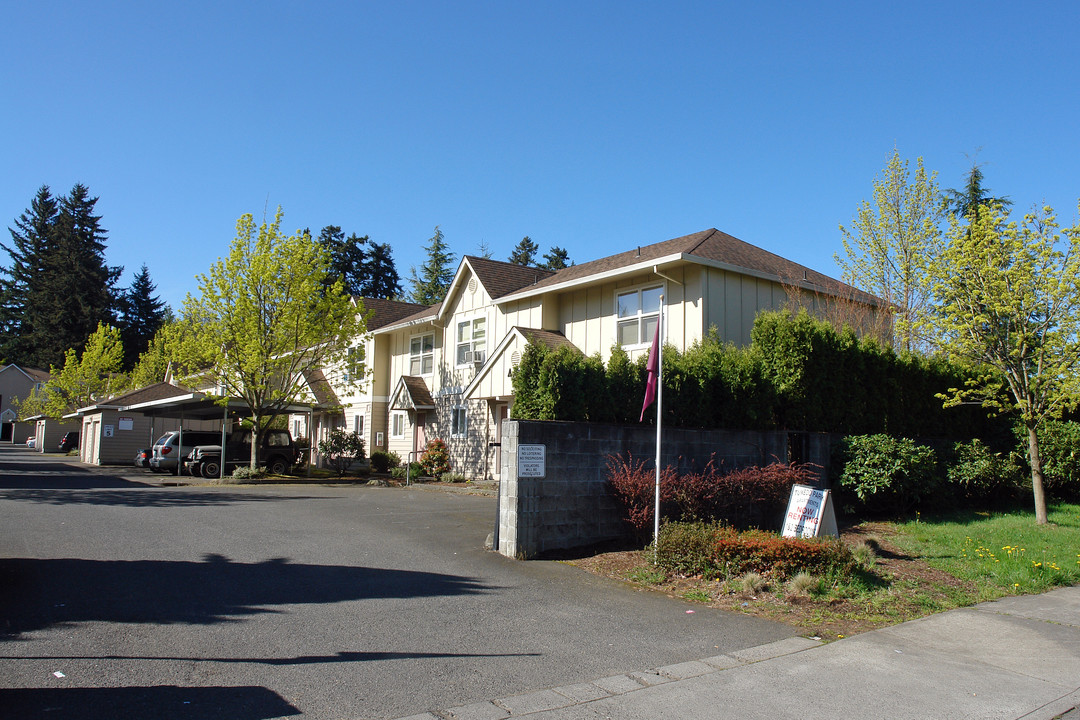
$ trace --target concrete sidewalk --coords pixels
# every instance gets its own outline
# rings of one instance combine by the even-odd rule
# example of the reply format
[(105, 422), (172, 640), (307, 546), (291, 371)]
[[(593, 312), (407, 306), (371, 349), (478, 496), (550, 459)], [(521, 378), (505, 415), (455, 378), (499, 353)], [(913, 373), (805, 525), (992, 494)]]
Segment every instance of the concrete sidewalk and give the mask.
[(537, 720), (696, 718), (776, 719), (781, 718), (985, 718), (1047, 720), (1058, 718), (1080, 720), (1080, 585), (1039, 595), (1013, 597), (936, 615), (826, 644), (797, 637), (738, 652), (662, 668), (615, 676), (412, 716), (408, 720), (492, 720), (522, 717)]

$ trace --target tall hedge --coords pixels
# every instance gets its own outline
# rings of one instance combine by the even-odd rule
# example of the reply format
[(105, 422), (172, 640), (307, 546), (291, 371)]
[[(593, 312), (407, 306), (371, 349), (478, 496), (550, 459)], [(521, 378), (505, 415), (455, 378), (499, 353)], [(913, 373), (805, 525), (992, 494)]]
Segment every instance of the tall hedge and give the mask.
[[(982, 407), (967, 406), (945, 409), (937, 395), (966, 382), (968, 371), (943, 359), (897, 353), (871, 339), (861, 339), (850, 329), (839, 331), (803, 311), (762, 312), (755, 321), (749, 346), (740, 348), (722, 342), (714, 330), (682, 353), (667, 345), (664, 349), (664, 423), (671, 426), (736, 429), (780, 429), (855, 434), (887, 433), (897, 436), (961, 439), (981, 437), (991, 442), (1009, 443), (1010, 424), (1008, 418), (988, 419)], [(638, 421), (645, 386), (644, 357), (632, 363), (622, 348), (614, 347), (606, 369), (598, 356), (586, 357), (569, 345), (555, 350), (531, 344), (514, 374), (514, 417), (522, 419), (563, 420), (628, 423)]]

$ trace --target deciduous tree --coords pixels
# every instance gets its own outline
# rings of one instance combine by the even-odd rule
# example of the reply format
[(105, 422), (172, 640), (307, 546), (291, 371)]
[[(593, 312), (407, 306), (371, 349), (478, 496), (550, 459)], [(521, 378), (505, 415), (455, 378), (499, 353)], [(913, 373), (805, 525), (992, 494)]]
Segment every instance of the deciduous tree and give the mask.
[(20, 417), (27, 417), (37, 414), (58, 418), (78, 408), (88, 406), (99, 400), (119, 394), (127, 388), (127, 379), (119, 373), (123, 360), (123, 346), (120, 329), (100, 323), (98, 328), (88, 339), (80, 356), (74, 349), (67, 349), (62, 369), (54, 366), (50, 370), (52, 377), (40, 390), (36, 390), (19, 406)]
[(947, 405), (976, 400), (992, 411), (1015, 411), (1026, 429), (1037, 524), (1047, 523), (1047, 505), (1037, 431), (1045, 421), (1058, 416), (1080, 398), (1080, 223), (1064, 230), (1062, 239), (1052, 208), (1027, 214), (1021, 223), (1013, 222), (1001, 204), (992, 203), (959, 219), (951, 216), (947, 246), (933, 264), (934, 294), (940, 306), (934, 317), (944, 350), (954, 357), (986, 369), (980, 380), (962, 388), (953, 388), (945, 398)]
[(307, 373), (346, 361), (348, 349), (365, 331), (363, 308), (355, 306), (339, 280), (326, 284), (330, 261), (325, 250), (304, 231), (286, 236), (281, 230), (283, 213), (279, 207), (273, 221), (256, 226), (251, 214), (241, 216), (228, 257), (215, 263), (206, 275), (198, 275), (198, 296), (186, 296), (177, 353), (188, 376), (197, 374), (222, 386), (226, 395), (241, 398), (247, 406), (248, 418), (257, 432), (251, 451), (251, 466), (256, 468), (262, 435), (274, 415), (304, 395)]
[(895, 308), (894, 331), (895, 343), (899, 349), (910, 350), (925, 347), (924, 328), (932, 300), (924, 261), (936, 254), (940, 245), (942, 206), (935, 173), (927, 173), (919, 157), (913, 179), (907, 162), (895, 150), (880, 178), (873, 181), (873, 203), (863, 200), (849, 229), (842, 225), (844, 256), (836, 255), (835, 260), (842, 269), (844, 281), (877, 296)]

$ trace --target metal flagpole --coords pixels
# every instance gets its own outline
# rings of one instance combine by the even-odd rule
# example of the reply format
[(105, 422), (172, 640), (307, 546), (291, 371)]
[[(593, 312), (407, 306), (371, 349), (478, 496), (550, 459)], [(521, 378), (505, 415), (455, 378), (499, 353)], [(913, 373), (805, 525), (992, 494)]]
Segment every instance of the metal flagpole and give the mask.
[(660, 501), (662, 412), (662, 369), (663, 365), (662, 356), (663, 345), (666, 338), (664, 331), (664, 298), (662, 294), (659, 299), (660, 305), (657, 333), (658, 337), (657, 348), (657, 379), (656, 398), (657, 420), (656, 424), (655, 491), (654, 526), (654, 552), (658, 550), (660, 519)]

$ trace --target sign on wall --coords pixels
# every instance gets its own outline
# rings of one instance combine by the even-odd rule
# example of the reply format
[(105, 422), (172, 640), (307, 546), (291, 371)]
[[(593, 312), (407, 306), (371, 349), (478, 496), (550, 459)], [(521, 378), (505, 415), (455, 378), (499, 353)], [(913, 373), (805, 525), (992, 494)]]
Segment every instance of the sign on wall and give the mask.
[(129, 431), (133, 430), (133, 418), (129, 417), (118, 417), (118, 430), (123, 431)]
[(546, 470), (545, 466), (546, 456), (546, 445), (519, 445), (517, 455), (517, 475), (519, 478), (526, 477), (544, 477)]
[(103, 425), (103, 437), (108, 438), (112, 438), (114, 435), (114, 426), (110, 424), (105, 424), (107, 425)]
[(830, 490), (819, 489), (804, 485), (795, 484), (792, 488), (782, 531), (783, 537), (816, 537), (827, 534), (835, 537), (839, 536)]

